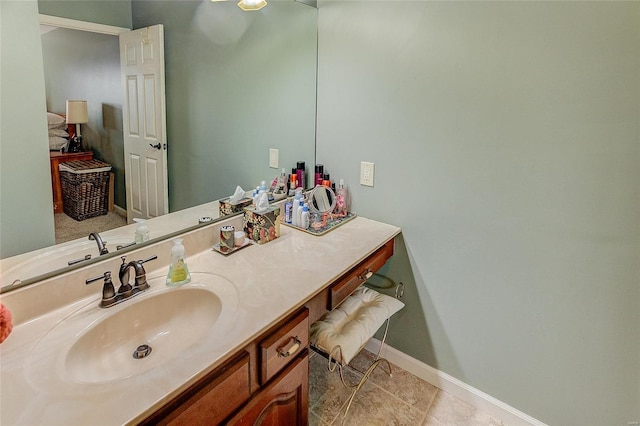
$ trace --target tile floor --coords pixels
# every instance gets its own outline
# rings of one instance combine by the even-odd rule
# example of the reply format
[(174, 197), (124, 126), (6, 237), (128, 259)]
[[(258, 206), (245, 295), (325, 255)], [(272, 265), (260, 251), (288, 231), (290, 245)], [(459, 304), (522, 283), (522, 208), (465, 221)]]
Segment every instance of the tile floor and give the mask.
[[(356, 396), (344, 424), (349, 425), (418, 425), (423, 426), (481, 425), (504, 426), (502, 422), (478, 410), (472, 406), (405, 371), (392, 364), (393, 376), (389, 377), (383, 363), (376, 369)], [(331, 373), (327, 371), (327, 359), (311, 350), (310, 363), (309, 415), (309, 425), (341, 425), (343, 421), (342, 415), (351, 391), (343, 386), (337, 371)], [(365, 371), (375, 356), (364, 349), (351, 363), (345, 374), (346, 379), (354, 384), (363, 375), (358, 371)]]

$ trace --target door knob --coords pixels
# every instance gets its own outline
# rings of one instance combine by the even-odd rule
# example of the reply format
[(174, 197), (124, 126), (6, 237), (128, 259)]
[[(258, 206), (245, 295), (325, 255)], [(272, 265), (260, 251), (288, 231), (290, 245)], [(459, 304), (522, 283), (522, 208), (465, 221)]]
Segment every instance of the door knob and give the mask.
[(155, 145), (150, 143), (149, 145), (153, 148), (160, 149), (161, 149), (161, 145), (162, 147), (161, 143), (157, 142), (159, 143), (155, 144)]

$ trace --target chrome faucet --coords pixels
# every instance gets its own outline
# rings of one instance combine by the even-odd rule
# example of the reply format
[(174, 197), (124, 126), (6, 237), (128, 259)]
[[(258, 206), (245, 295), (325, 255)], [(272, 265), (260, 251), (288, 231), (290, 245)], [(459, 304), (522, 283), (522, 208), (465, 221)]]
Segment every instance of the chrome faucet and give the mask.
[(95, 240), (97, 244), (99, 252), (99, 255), (104, 255), (109, 253), (109, 252), (105, 244), (105, 243), (97, 232), (93, 232), (89, 234), (88, 239), (91, 240)]
[[(107, 271), (103, 275), (86, 280), (86, 285), (104, 278), (103, 293), (99, 306), (103, 308), (111, 307), (132, 297), (146, 290), (150, 287), (146, 280), (146, 272), (142, 264), (157, 259), (157, 255), (144, 260), (126, 262), (126, 256), (121, 256), (122, 262), (119, 273), (120, 286), (116, 292), (111, 280), (111, 272)], [(135, 272), (135, 282), (133, 286), (129, 283), (130, 271), (132, 267)]]

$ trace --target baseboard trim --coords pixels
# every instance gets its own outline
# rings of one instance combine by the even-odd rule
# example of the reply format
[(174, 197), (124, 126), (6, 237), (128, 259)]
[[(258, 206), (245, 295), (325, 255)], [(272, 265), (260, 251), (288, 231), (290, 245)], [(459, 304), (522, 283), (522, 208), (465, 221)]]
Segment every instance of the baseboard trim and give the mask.
[(125, 218), (127, 218), (127, 211), (121, 207), (117, 205), (114, 205), (114, 212), (121, 216)]
[[(382, 356), (392, 363), (416, 376), (470, 404), (482, 411), (509, 425), (521, 425), (546, 426), (544, 423), (481, 391), (448, 374), (434, 368), (385, 344), (382, 350)], [(380, 341), (374, 338), (369, 341), (365, 348), (371, 352), (378, 353), (380, 346)]]

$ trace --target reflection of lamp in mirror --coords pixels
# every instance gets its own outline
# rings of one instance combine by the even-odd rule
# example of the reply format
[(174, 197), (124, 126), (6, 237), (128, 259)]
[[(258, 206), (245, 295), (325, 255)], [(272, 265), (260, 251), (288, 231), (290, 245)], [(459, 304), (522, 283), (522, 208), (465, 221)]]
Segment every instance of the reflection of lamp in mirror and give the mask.
[(67, 152), (81, 152), (82, 138), (80, 129), (80, 125), (88, 122), (88, 115), (87, 100), (66, 100), (66, 124), (76, 124), (76, 131), (74, 136), (70, 141)]

